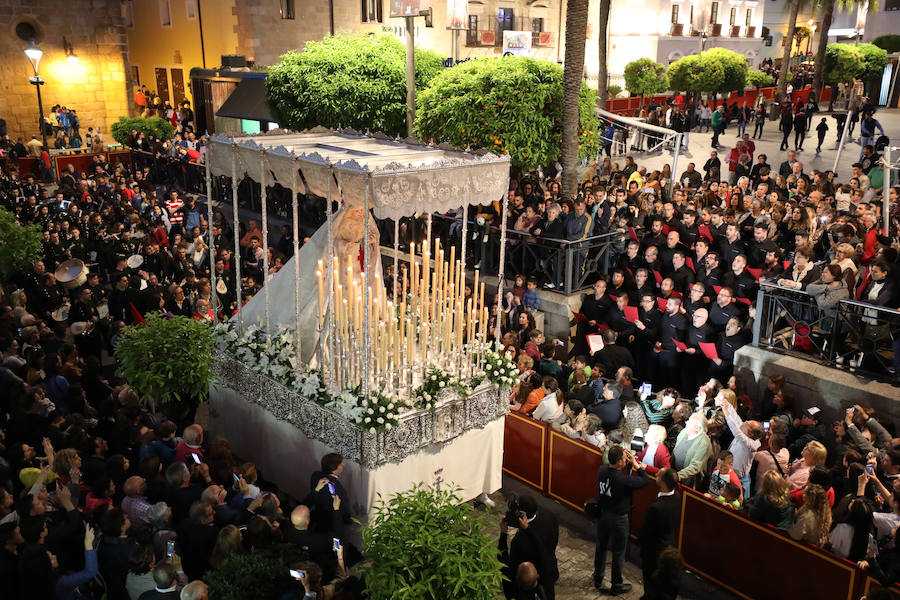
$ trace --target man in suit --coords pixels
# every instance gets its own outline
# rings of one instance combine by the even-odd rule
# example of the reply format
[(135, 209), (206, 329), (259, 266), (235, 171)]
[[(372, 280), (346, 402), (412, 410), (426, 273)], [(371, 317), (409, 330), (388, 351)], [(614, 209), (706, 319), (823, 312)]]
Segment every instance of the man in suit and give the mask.
[[(518, 502), (520, 510), (519, 528), (510, 545), (509, 554), (509, 562), (511, 573), (518, 573), (519, 565), (525, 563), (532, 563), (537, 570), (541, 587), (547, 600), (553, 600), (555, 596), (555, 583), (559, 576), (556, 552), (559, 535), (559, 526), (556, 518), (549, 510), (538, 510), (536, 502), (531, 496), (520, 496)], [(505, 542), (505, 536), (501, 536), (501, 541)]]
[(617, 334), (615, 330), (607, 329), (601, 335), (605, 346), (592, 355), (592, 365), (601, 365), (603, 373), (609, 374), (617, 372), (619, 368), (625, 366), (634, 369), (635, 365), (633, 357), (628, 348), (616, 344)]
[(643, 581), (647, 582), (655, 571), (657, 566), (657, 560), (661, 552), (668, 546), (674, 546), (676, 528), (679, 521), (682, 499), (680, 494), (677, 490), (678, 480), (677, 472), (670, 468), (662, 468), (657, 475), (656, 483), (659, 490), (657, 498), (648, 508), (645, 516), (645, 520), (638, 534), (638, 541), (640, 546), (641, 562)]

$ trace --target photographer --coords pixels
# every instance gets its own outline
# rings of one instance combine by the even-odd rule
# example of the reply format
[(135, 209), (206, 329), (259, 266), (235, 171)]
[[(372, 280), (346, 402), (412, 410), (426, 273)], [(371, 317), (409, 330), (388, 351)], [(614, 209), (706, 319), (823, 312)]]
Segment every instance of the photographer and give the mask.
[[(644, 470), (644, 465), (636, 460), (634, 453), (619, 446), (611, 446), (608, 452), (608, 465), (601, 467), (598, 473), (598, 485), (597, 514), (591, 515), (597, 518), (597, 543), (595, 551), (593, 580), (596, 589), (601, 590), (605, 570), (607, 550), (612, 553), (612, 584), (608, 592), (613, 595), (626, 593), (632, 588), (631, 584), (623, 583), (622, 574), (629, 531), (629, 515), (631, 507), (633, 490), (646, 486), (652, 481)], [(637, 471), (637, 475), (631, 475), (632, 471)], [(625, 473), (626, 465), (629, 472)]]
[[(501, 559), (508, 567), (507, 575), (511, 581), (504, 586), (505, 597), (510, 600), (521, 597), (519, 592), (526, 591), (517, 586), (516, 580), (520, 565), (530, 562), (537, 571), (540, 586), (544, 593), (543, 598), (550, 600), (555, 598), (555, 583), (559, 577), (556, 552), (559, 535), (559, 526), (556, 518), (550, 511), (539, 511), (535, 501), (530, 495), (511, 499), (508, 505), (507, 513), (501, 522), (501, 530), (499, 544)], [(514, 536), (507, 552), (507, 530), (510, 526), (518, 528), (518, 532)]]

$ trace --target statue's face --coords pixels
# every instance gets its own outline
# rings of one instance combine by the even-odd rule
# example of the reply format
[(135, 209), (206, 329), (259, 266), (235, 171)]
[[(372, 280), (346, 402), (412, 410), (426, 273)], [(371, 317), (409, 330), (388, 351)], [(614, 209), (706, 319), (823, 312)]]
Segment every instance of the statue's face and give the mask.
[(338, 235), (346, 240), (358, 242), (362, 241), (365, 233), (364, 220), (364, 209), (361, 207), (353, 207), (348, 209), (341, 223), (341, 229)]

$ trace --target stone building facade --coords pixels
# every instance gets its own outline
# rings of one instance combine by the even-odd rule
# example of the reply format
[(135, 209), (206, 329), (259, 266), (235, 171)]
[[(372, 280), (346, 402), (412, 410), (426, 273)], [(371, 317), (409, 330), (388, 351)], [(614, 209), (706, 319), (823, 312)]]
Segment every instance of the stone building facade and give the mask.
[[(26, 136), (26, 140), (38, 133), (38, 107), (35, 89), (28, 79), (33, 75), (32, 65), (24, 53), (26, 43), (16, 35), (16, 26), (23, 21), (30, 23), (38, 33), (38, 44), (44, 53), (39, 65), (39, 72), (45, 82), (41, 90), (46, 115), (55, 103), (76, 109), (84, 132), (88, 127), (101, 128), (110, 141), (110, 125), (129, 112), (131, 93), (127, 52), (127, 39), (123, 25), (121, 4), (119, 0), (0, 0), (0, 58), (0, 117), (5, 118), (10, 137)], [(67, 61), (64, 46), (64, 37), (78, 58), (77, 62)]]

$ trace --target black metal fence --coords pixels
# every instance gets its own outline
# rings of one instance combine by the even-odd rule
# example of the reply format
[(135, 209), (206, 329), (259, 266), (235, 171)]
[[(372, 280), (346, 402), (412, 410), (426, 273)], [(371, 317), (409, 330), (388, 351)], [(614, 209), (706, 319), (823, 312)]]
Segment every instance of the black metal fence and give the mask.
[(795, 355), (880, 380), (889, 380), (895, 377), (896, 356), (900, 349), (900, 311), (854, 300), (842, 300), (832, 307), (822, 308), (811, 295), (804, 291), (794, 290), (763, 281), (757, 300), (757, 318), (754, 331), (754, 345), (781, 353)]

